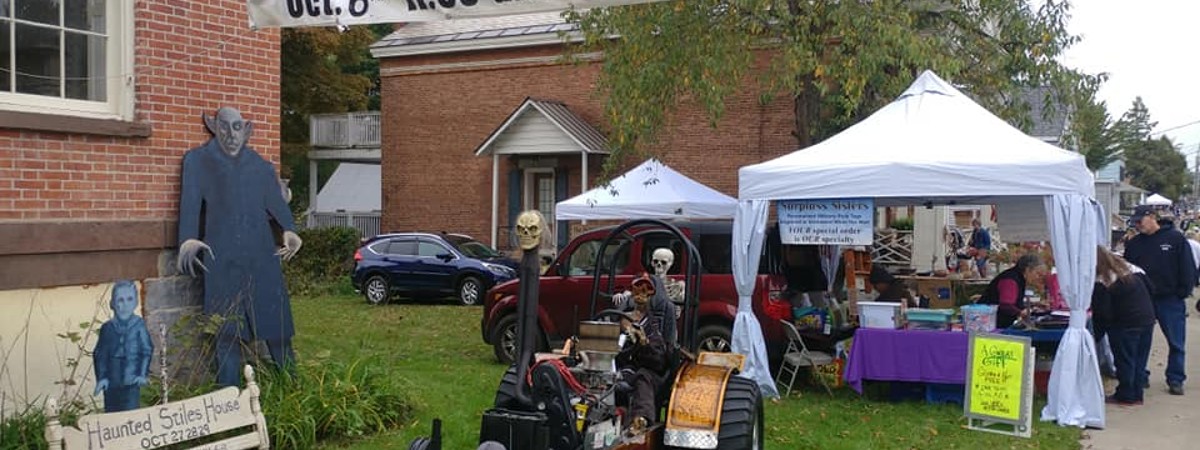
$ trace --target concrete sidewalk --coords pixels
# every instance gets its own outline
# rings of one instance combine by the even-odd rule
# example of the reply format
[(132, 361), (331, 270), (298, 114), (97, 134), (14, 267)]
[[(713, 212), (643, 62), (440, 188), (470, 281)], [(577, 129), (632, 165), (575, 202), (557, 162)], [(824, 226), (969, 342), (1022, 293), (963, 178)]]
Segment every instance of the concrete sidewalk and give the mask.
[(1187, 301), (1190, 314), (1187, 325), (1186, 357), (1186, 372), (1189, 377), (1185, 383), (1185, 396), (1174, 396), (1167, 393), (1164, 375), (1168, 350), (1165, 339), (1156, 324), (1154, 341), (1148, 365), (1150, 372), (1150, 388), (1145, 393), (1145, 405), (1136, 407), (1126, 407), (1106, 405), (1106, 430), (1086, 430), (1081, 441), (1081, 448), (1100, 450), (1169, 449), (1200, 448), (1200, 362), (1200, 316), (1194, 309), (1195, 297)]

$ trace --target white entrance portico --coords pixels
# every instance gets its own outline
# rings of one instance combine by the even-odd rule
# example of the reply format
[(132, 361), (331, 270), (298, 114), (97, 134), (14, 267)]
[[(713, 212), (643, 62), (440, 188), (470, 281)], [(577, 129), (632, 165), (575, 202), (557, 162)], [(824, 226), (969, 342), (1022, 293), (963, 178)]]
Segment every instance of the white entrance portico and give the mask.
[[(555, 216), (554, 204), (569, 197), (568, 180), (578, 178), (580, 182), (580, 192), (587, 191), (590, 163), (598, 162), (593, 156), (609, 154), (606, 138), (594, 127), (560, 102), (552, 100), (527, 98), (488, 137), (476, 150), (476, 156), (492, 155), (491, 246), (498, 248), (511, 247), (505, 238), (511, 238), (511, 233), (501, 237), (501, 230), (508, 230), (520, 210), (537, 209), (551, 222)], [(509, 169), (507, 206), (508, 216), (504, 225), (500, 222), (501, 180), (503, 167)], [(552, 242), (561, 245), (567, 237), (566, 224), (551, 228)], [(576, 154), (579, 158), (579, 172), (574, 175), (569, 173), (573, 164), (568, 162)]]

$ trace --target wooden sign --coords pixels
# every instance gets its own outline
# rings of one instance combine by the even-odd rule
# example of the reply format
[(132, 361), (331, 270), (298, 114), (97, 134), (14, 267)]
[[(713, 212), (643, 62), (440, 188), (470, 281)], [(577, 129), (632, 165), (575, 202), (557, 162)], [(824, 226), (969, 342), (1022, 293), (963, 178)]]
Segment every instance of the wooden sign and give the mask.
[(969, 340), (964, 408), (970, 429), (1027, 437), (1031, 437), (1031, 416), (1035, 352), (1028, 337), (993, 334), (972, 334)]
[(191, 441), (250, 426), (246, 433), (229, 437), (193, 448), (209, 450), (260, 448), (269, 448), (265, 419), (258, 402), (259, 390), (253, 379), (253, 370), (247, 365), (245, 372), (247, 379), (247, 388), (241, 392), (235, 387), (227, 387), (211, 393), (174, 402), (123, 412), (80, 416), (76, 427), (62, 426), (57, 419), (57, 403), (51, 399), (47, 405), (47, 415), (51, 418), (47, 424), (46, 436), (51, 450), (74, 450), (79, 449), (102, 450), (132, 449), (150, 450)]

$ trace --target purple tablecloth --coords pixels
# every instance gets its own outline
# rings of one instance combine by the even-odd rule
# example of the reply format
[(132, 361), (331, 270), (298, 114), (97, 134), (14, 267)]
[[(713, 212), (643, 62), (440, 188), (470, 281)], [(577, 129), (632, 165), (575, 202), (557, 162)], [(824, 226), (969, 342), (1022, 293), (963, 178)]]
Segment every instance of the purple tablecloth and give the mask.
[(847, 384), (862, 394), (862, 379), (955, 384), (964, 384), (967, 366), (968, 332), (899, 330), (860, 328), (855, 333), (844, 375)]

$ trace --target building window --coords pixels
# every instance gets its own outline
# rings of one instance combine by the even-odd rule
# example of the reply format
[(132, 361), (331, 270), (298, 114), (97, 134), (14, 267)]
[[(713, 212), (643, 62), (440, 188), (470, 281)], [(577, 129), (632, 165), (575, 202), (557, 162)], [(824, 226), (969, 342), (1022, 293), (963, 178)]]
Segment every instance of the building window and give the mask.
[(132, 51), (133, 40), (132, 1), (80, 0), (0, 0), (0, 109), (7, 110), (130, 120), (132, 116), (132, 82)]

